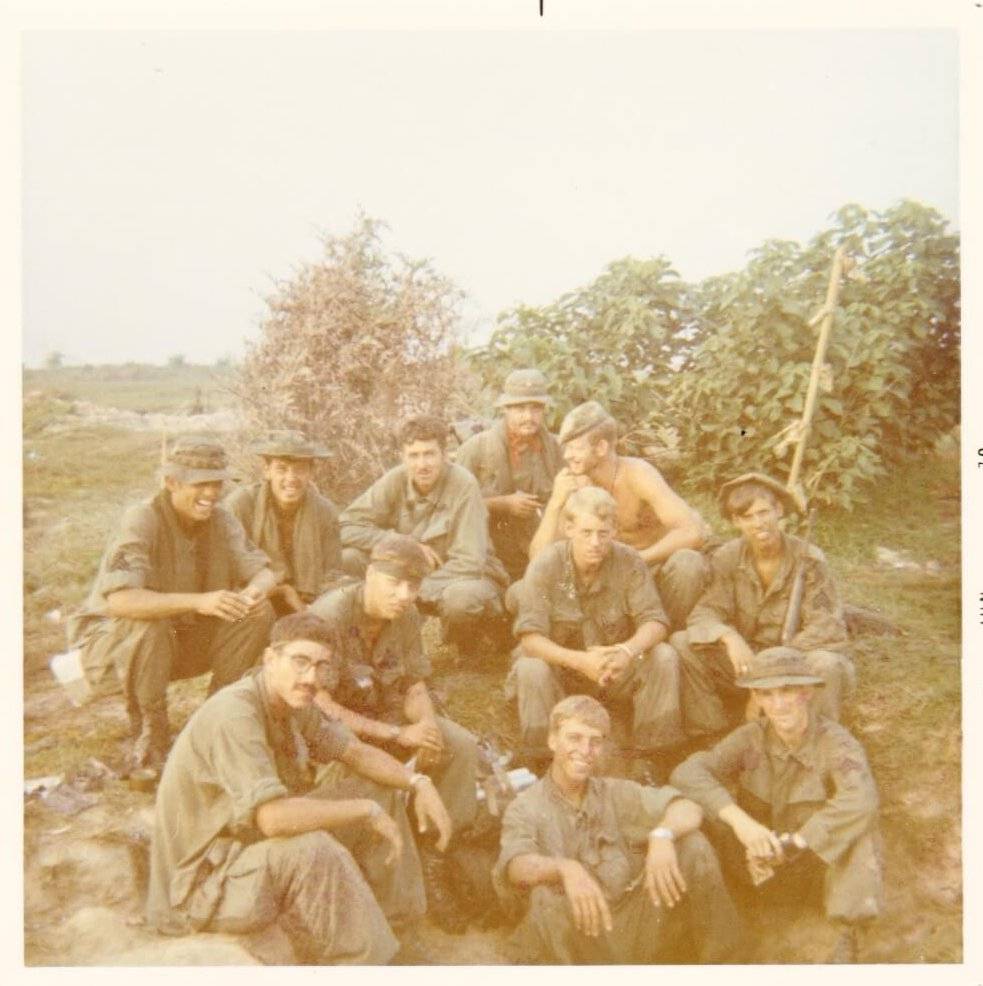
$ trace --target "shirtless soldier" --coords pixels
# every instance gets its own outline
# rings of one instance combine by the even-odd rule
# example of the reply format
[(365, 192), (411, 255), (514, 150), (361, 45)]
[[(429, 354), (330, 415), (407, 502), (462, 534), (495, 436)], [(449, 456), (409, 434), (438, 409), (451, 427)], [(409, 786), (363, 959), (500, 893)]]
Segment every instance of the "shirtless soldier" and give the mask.
[(687, 616), (704, 589), (708, 571), (707, 561), (699, 551), (706, 538), (706, 528), (701, 516), (670, 488), (656, 468), (643, 459), (616, 454), (617, 424), (601, 405), (591, 400), (571, 410), (562, 422), (558, 438), (566, 465), (557, 475), (539, 527), (529, 548), (530, 560), (561, 535), (562, 510), (570, 493), (589, 484), (610, 491), (617, 505), (618, 540), (636, 549), (651, 569), (673, 630), (684, 628)]

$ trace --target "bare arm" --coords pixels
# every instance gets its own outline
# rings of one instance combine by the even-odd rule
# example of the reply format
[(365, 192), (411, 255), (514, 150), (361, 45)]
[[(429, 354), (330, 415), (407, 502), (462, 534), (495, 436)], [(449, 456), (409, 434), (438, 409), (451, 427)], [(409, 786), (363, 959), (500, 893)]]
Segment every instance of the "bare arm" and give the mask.
[(625, 476), (633, 493), (648, 505), (666, 531), (665, 535), (652, 545), (640, 550), (642, 558), (649, 564), (665, 561), (674, 551), (685, 548), (699, 549), (705, 541), (704, 524), (699, 514), (685, 503), (683, 499), (672, 490), (655, 467), (640, 459), (626, 458), (621, 461), (626, 464)]
[(204, 594), (194, 593), (164, 593), (142, 588), (120, 589), (108, 595), (106, 607), (109, 615), (116, 618), (140, 620), (156, 620), (191, 613), (200, 613)]
[(514, 857), (508, 864), (507, 875), (511, 882), (526, 887), (542, 884), (561, 884), (572, 911), (576, 928), (589, 937), (597, 937), (602, 929), (611, 932), (613, 923), (609, 905), (602, 889), (595, 879), (579, 861), (566, 858), (553, 858), (535, 854), (527, 854)]
[(289, 836), (319, 830), (329, 830), (353, 823), (366, 821), (380, 809), (376, 803), (368, 799), (331, 800), (320, 798), (296, 797), (284, 797), (265, 802), (256, 809), (255, 817), (257, 827), (265, 837)]
[(529, 554), (530, 561), (546, 547), (560, 537), (560, 526), (563, 508), (570, 494), (583, 486), (588, 485), (589, 481), (586, 476), (576, 476), (564, 467), (556, 475), (550, 497), (543, 511), (542, 519), (530, 543)]
[(387, 742), (394, 741), (398, 734), (397, 727), (389, 723), (379, 721), (350, 709), (337, 703), (327, 691), (319, 690), (315, 698), (315, 704), (329, 717), (339, 720), (351, 730), (358, 737), (378, 742)]
[(602, 670), (603, 659), (593, 657), (589, 652), (562, 647), (543, 634), (535, 633), (520, 634), (520, 639), (523, 649), (529, 656), (538, 658), (558, 667), (566, 667), (596, 681)]

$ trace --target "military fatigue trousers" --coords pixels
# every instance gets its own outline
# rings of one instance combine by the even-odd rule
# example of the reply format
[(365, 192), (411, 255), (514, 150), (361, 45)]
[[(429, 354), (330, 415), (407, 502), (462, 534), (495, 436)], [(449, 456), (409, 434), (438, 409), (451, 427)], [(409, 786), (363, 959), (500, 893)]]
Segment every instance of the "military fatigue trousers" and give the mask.
[[(690, 646), (687, 633), (681, 632), (672, 635), (670, 642), (681, 658), (681, 702), (684, 725), (688, 737), (714, 733), (732, 726), (740, 717), (749, 694), (748, 690), (736, 686), (733, 667), (723, 645), (696, 649)], [(852, 661), (844, 655), (827, 650), (814, 650), (806, 652), (811, 671), (825, 681), (825, 687), (817, 689), (814, 698), (816, 711), (838, 722), (842, 705), (852, 692), (855, 681), (855, 671)]]
[[(432, 778), (451, 819), (455, 834), (474, 824), (477, 810), (477, 779), (478, 749), (476, 739), (468, 730), (451, 720), (441, 717), (436, 717), (444, 742), (444, 750), (438, 763), (424, 770)], [(401, 749), (402, 755), (407, 751)]]
[(703, 553), (692, 549), (679, 549), (671, 554), (661, 565), (650, 566), (655, 584), (667, 615), (671, 622), (670, 630), (681, 630), (685, 628), (688, 616), (707, 587), (710, 574), (709, 561)]
[(678, 946), (689, 934), (699, 963), (718, 963), (730, 960), (738, 946), (741, 933), (738, 915), (726, 888), (715, 852), (703, 834), (695, 831), (681, 838), (676, 845), (680, 869), (688, 888), (681, 903), (672, 908), (653, 906), (642, 880), (612, 907), (613, 930), (592, 938), (576, 930), (570, 905), (561, 888), (542, 885), (533, 889), (525, 918), (514, 933), (513, 946), (518, 961), (552, 964), (639, 964), (663, 961), (670, 955), (678, 959)]
[[(264, 839), (246, 847), (225, 874), (217, 904), (206, 904), (215, 908), (204, 930), (237, 935), (259, 930), (276, 921), (286, 933), (300, 961), (311, 964), (386, 964), (398, 950), (398, 943), (380, 907), (352, 855), (339, 839), (322, 830), (289, 837)], [(186, 906), (190, 913), (206, 903), (193, 893)]]
[[(752, 886), (746, 863), (746, 851), (729, 826), (717, 819), (705, 819), (704, 826), (718, 854), (725, 873), (734, 886), (742, 887), (767, 900), (786, 905), (806, 903), (821, 905), (827, 919), (849, 923), (861, 923), (875, 918), (881, 911), (883, 894), (880, 837), (876, 831), (865, 833), (852, 843), (833, 863), (829, 864), (812, 852), (804, 852), (790, 863), (775, 868), (775, 875), (757, 887)], [(764, 825), (771, 825), (769, 813), (739, 794), (738, 801), (741, 807)], [(808, 816), (803, 814), (797, 826), (804, 824)]]
[(363, 825), (346, 827), (335, 832), (336, 837), (349, 848), (357, 860), (386, 918), (396, 927), (408, 925), (422, 918), (426, 911), (426, 897), (421, 866), (407, 809), (407, 794), (400, 790), (379, 785), (350, 771), (339, 762), (324, 766), (319, 772), (318, 783), (310, 796), (339, 800), (369, 798), (379, 804), (395, 821), (403, 841), (402, 853), (392, 866), (387, 866), (385, 860), (390, 845)]
[(566, 694), (591, 694), (606, 705), (630, 703), (632, 711), (632, 745), (635, 752), (647, 754), (668, 749), (684, 741), (679, 701), (680, 677), (678, 654), (664, 643), (649, 649), (642, 660), (634, 662), (628, 675), (618, 683), (602, 688), (584, 676), (567, 668), (558, 668), (541, 659), (527, 656), (517, 647), (513, 665), (506, 683), (506, 695), (517, 699), (521, 739), (525, 754), (531, 757), (550, 757), (547, 741), (550, 711)]
[(228, 622), (215, 617), (197, 616), (187, 623), (175, 619), (141, 620), (111, 618), (84, 644), (80, 658), (88, 676), (94, 676), (98, 688), (99, 677), (114, 668), (123, 688), (127, 709), (133, 721), (166, 714), (166, 692), (169, 681), (200, 675), (210, 669), (212, 673), (209, 694), (237, 680), (257, 662), (267, 643), (274, 616), (272, 606), (265, 600), (240, 621)]

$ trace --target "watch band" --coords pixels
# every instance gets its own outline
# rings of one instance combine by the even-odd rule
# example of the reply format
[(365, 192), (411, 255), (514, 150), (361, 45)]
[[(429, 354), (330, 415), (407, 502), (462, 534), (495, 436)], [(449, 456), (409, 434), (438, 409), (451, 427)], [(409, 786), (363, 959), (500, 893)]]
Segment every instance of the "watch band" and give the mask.
[(426, 774), (417, 772), (412, 774), (409, 783), (409, 788), (415, 790), (419, 784), (429, 779)]
[(650, 839), (655, 838), (664, 839), (674, 843), (676, 837), (674, 831), (667, 827), (660, 826), (653, 829), (649, 834)]

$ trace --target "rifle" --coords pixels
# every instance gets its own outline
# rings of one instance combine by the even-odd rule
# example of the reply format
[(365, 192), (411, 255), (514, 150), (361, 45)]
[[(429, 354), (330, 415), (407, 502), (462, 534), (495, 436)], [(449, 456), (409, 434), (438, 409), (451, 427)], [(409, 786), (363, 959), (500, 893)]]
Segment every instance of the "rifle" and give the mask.
[(803, 538), (804, 542), (798, 560), (788, 604), (781, 632), (781, 645), (786, 647), (799, 631), (801, 619), (801, 610), (804, 591), (806, 562), (811, 539), (815, 508), (811, 508), (808, 513)]

